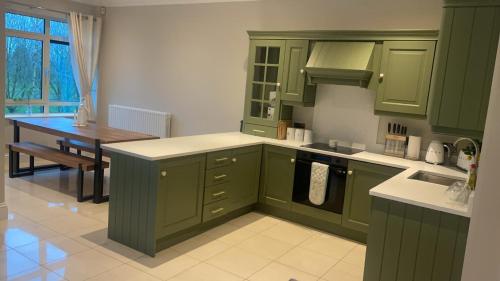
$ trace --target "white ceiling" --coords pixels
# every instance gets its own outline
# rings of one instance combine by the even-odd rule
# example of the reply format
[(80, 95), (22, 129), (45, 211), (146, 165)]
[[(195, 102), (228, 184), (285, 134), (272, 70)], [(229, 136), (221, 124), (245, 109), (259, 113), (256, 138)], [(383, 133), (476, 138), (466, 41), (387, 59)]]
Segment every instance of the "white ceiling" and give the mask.
[(184, 4), (211, 3), (224, 2), (236, 2), (255, 1), (259, 0), (71, 0), (73, 1), (91, 5), (111, 7), (132, 6), (142, 6), (161, 5)]

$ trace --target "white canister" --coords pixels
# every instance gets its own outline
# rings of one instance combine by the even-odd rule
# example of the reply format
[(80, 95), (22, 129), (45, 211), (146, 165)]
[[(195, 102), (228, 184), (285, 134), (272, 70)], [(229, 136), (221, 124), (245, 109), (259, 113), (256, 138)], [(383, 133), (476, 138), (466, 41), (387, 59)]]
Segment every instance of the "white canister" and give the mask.
[(313, 134), (312, 130), (305, 130), (304, 133), (304, 142), (305, 144), (309, 144), (313, 143)]
[(406, 158), (408, 159), (415, 160), (419, 160), (420, 156), (421, 142), (421, 137), (415, 136), (409, 136), (408, 144), (407, 149), (407, 153)]
[(287, 134), (286, 139), (290, 141), (294, 141), (295, 139), (295, 130), (297, 129), (290, 127), (288, 128), (287, 129)]
[(303, 142), (304, 140), (304, 136), (305, 130), (301, 128), (296, 128), (295, 133), (295, 141), (299, 142)]

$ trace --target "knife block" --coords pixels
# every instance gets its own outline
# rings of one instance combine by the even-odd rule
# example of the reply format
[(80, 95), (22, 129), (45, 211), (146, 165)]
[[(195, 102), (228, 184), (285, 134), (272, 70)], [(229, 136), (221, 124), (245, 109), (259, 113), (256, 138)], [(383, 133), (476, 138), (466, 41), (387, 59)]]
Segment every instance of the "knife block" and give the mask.
[(407, 140), (406, 136), (400, 135), (391, 134), (387, 134), (385, 137), (385, 148), (384, 153), (385, 155), (403, 158), (405, 157), (406, 145), (406, 140)]

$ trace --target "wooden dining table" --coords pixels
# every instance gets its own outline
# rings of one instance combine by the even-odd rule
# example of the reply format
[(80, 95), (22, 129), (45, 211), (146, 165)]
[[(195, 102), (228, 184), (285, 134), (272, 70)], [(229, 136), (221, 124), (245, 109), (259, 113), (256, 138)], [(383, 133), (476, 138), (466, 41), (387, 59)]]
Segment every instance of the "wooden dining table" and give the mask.
[[(74, 121), (72, 118), (58, 117), (21, 117), (17, 118), (6, 118), (13, 127), (14, 132), (13, 137), (13, 142), (20, 142), (20, 128), (23, 128), (63, 138), (66, 140), (77, 140), (89, 144), (94, 148), (95, 154), (94, 158), (95, 160), (94, 184), (93, 191), (93, 203), (99, 203), (108, 201), (109, 197), (103, 194), (104, 173), (103, 162), (102, 144), (157, 139), (158, 137), (141, 133), (135, 132), (99, 125), (95, 123), (90, 123), (86, 126), (74, 126)], [(15, 153), (16, 160), (14, 170), (19, 173), (22, 169), (19, 166), (19, 153)], [(60, 167), (60, 165), (40, 166), (40, 169)]]

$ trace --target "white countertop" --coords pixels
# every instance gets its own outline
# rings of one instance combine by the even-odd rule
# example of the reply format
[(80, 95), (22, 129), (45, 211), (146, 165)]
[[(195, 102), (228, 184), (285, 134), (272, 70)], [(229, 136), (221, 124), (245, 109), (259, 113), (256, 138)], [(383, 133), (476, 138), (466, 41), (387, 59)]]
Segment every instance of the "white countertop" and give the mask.
[(349, 159), (405, 169), (403, 172), (384, 182), (370, 190), (370, 195), (432, 209), (462, 216), (470, 217), (472, 204), (451, 203), (445, 194), (446, 186), (410, 179), (407, 178), (419, 171), (425, 171), (436, 174), (465, 180), (466, 174), (456, 170), (441, 166), (429, 164), (421, 161), (414, 161), (368, 152), (364, 152), (348, 155), (301, 147), (302, 143), (258, 137), (235, 132), (223, 133), (140, 141), (103, 145), (103, 149), (129, 155), (152, 161), (235, 148), (261, 144), (268, 144), (300, 150), (341, 157)]

